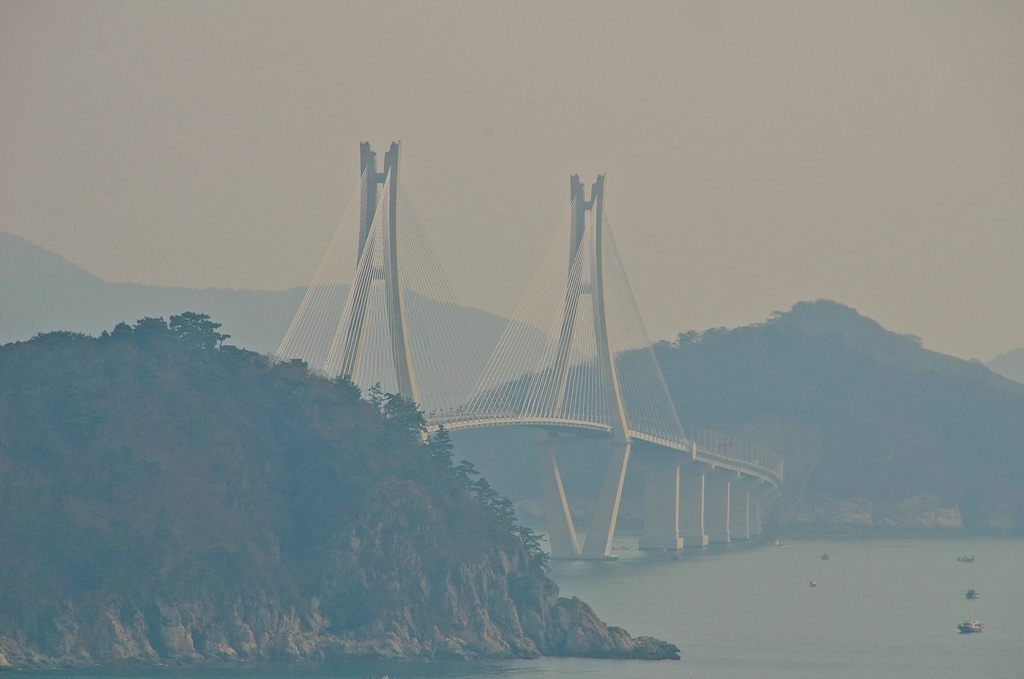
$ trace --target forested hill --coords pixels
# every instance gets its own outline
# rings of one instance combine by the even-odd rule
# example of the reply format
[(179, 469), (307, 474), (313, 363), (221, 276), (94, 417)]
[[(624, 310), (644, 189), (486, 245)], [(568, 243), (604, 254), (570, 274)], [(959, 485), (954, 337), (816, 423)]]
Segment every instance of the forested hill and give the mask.
[(510, 505), (466, 464), (455, 464), (446, 435), (423, 442), (420, 413), (398, 397), (370, 393), (368, 401), (346, 380), (331, 381), (311, 375), (300, 362), (272, 363), (267, 357), (224, 345), (218, 325), (204, 315), (187, 313), (165, 320), (148, 318), (95, 337), (58, 331), (0, 349), (0, 666), (33, 667), (125, 662), (176, 663), (335, 656), (405, 658), (460, 657), (531, 657), (538, 654), (643, 657), (675, 657), (673, 646), (604, 626), (582, 601), (559, 599), (534, 535), (517, 524)]
[(784, 486), (773, 515), (782, 527), (823, 531), (956, 528), (1024, 533), (1024, 385), (996, 375), (977, 362), (966, 361), (924, 350), (917, 338), (892, 333), (848, 307), (828, 301), (798, 303), (793, 309), (756, 326), (685, 333), (674, 343), (660, 343), (655, 349), (683, 425), (743, 432), (780, 451), (786, 461)]

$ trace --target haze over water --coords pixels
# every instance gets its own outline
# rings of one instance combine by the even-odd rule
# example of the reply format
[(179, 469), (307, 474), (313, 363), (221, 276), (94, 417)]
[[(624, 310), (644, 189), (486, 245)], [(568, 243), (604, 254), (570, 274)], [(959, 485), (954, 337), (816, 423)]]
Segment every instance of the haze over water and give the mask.
[[(553, 572), (565, 595), (577, 595), (590, 603), (608, 622), (623, 626), (635, 634), (649, 634), (674, 641), (682, 650), (682, 667), (648, 667), (629, 676), (660, 677), (834, 677), (1019, 677), (1024, 669), (1024, 584), (1018, 576), (1024, 545), (1020, 540), (964, 539), (799, 541), (776, 547), (710, 549), (707, 554), (685, 555), (679, 563), (666, 559), (636, 559), (615, 564), (557, 563)], [(959, 635), (954, 627), (967, 614), (987, 625), (981, 635)], [(982, 595), (981, 600), (967, 601), (964, 592), (974, 584)], [(956, 557), (963, 553), (976, 555), (975, 563), (958, 563)], [(584, 676), (615, 676), (604, 672)]]
[[(1019, 565), (1024, 562), (1024, 540), (952, 538), (788, 542), (777, 548), (738, 544), (722, 546), (678, 558), (638, 553), (635, 539), (616, 539), (618, 562), (553, 562), (552, 574), (565, 596), (578, 596), (593, 606), (602, 619), (638, 635), (652, 635), (678, 644), (683, 660), (654, 662), (546, 658), (532, 661), (401, 663), (349, 663), (338, 665), (271, 665), (258, 668), (44, 672), (36, 676), (57, 679), (75, 677), (112, 678), (295, 679), (310, 677), (476, 677), (529, 678), (584, 677), (595, 679), (694, 677), (698, 678), (859, 679), (863, 677), (937, 678), (975, 676), (989, 679), (1020, 677), (1024, 671), (1024, 581), (1019, 575)], [(983, 634), (960, 635), (954, 627), (967, 615), (985, 623)], [(965, 591), (974, 584), (981, 594), (980, 600), (966, 600)], [(957, 563), (959, 554), (974, 554), (974, 563)]]

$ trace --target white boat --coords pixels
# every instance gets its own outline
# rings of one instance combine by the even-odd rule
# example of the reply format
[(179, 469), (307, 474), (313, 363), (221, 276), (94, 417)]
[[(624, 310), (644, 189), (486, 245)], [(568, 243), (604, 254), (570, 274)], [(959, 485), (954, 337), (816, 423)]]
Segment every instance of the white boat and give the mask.
[(960, 633), (982, 633), (984, 625), (980, 621), (972, 619), (965, 619), (956, 626)]

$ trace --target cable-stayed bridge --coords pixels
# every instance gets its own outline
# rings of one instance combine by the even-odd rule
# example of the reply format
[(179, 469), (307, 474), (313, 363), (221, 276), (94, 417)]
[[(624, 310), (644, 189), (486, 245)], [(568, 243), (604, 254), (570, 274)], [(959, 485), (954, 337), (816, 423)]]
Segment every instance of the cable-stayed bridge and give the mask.
[[(709, 432), (685, 434), (677, 416), (627, 280), (604, 208), (604, 175), (598, 177), (586, 198), (586, 186), (574, 175), (570, 183), (570, 207), (528, 289), (489, 360), (483, 361), (461, 309), (448, 285), (399, 178), (400, 145), (392, 142), (380, 168), (368, 142), (361, 145), (361, 183), (278, 351), (280, 359), (300, 358), (327, 376), (347, 375), (364, 390), (377, 385), (386, 392), (397, 393), (421, 405), (430, 428), (455, 430), (486, 427), (525, 426), (538, 430), (537, 444), (552, 557), (608, 559), (630, 454), (641, 456), (645, 470), (645, 523), (640, 548), (673, 550), (744, 537), (759, 532), (760, 498), (782, 482), (782, 461), (773, 451)], [(560, 444), (570, 441), (593, 448), (595, 464), (606, 465), (606, 473), (582, 549), (566, 501), (556, 454)]]

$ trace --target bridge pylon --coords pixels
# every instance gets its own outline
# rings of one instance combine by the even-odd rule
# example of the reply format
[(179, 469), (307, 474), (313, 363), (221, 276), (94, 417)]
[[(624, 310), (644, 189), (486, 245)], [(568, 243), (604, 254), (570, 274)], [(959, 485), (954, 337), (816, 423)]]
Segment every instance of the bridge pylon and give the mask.
[[(410, 358), (399, 257), (398, 205), (400, 144), (394, 141), (385, 154), (382, 171), (377, 171), (376, 155), (367, 141), (360, 144), (362, 177), (360, 197), (360, 220), (357, 270), (346, 311), (339, 324), (327, 360), (328, 370), (336, 369), (338, 374), (351, 377), (357, 374), (366, 336), (365, 328), (369, 309), (369, 301), (374, 281), (382, 284), (391, 361), (399, 394), (413, 402), (419, 402)], [(383, 185), (383, 195), (378, 202), (377, 184)], [(378, 220), (378, 206), (383, 213)]]
[[(571, 363), (573, 339), (577, 336), (577, 322), (588, 322), (591, 326), (581, 331), (593, 339), (595, 376), (606, 419), (611, 429), (610, 456), (607, 470), (583, 548), (579, 549), (568, 508), (554, 451), (548, 447), (540, 451), (542, 482), (553, 556), (560, 558), (609, 559), (630, 449), (627, 424), (615, 368), (615, 357), (609, 342), (603, 271), (603, 205), (605, 175), (599, 175), (592, 186), (590, 200), (585, 198), (585, 187), (576, 174), (570, 177), (570, 233), (567, 278), (561, 324), (548, 397), (548, 410), (556, 414), (563, 414)], [(591, 263), (589, 267), (581, 265), (581, 254)], [(581, 252), (588, 244), (592, 253)], [(589, 316), (587, 320), (581, 321), (580, 316)]]
[(386, 393), (396, 393), (421, 406), (428, 417), (455, 412), (466, 400), (481, 367), (477, 345), (460, 306), (449, 287), (399, 179), (401, 144), (392, 141), (380, 164), (368, 141), (360, 144), (361, 181), (276, 355), (281, 360), (298, 358), (308, 362), (310, 368), (332, 378), (345, 375), (364, 390), (377, 386)]
[[(583, 548), (579, 556), (590, 559), (609, 558), (631, 446), (626, 418), (615, 366), (615, 357), (609, 341), (603, 270), (603, 206), (605, 175), (599, 175), (591, 188), (591, 200), (585, 200), (584, 186), (576, 174), (570, 178), (572, 234), (570, 249), (570, 283), (567, 287), (558, 357), (567, 357), (583, 290), (588, 290), (591, 298), (591, 318), (600, 386), (611, 431), (610, 456), (606, 473)], [(581, 267), (573, 265), (586, 232), (588, 210), (591, 214), (592, 268), (588, 287), (579, 284)], [(561, 359), (554, 372), (559, 383), (557, 408), (561, 408), (568, 369), (567, 362)]]
[[(465, 407), (466, 414), (488, 424), (506, 423), (539, 427), (543, 433), (539, 453), (552, 555), (556, 558), (608, 559), (633, 437), (638, 433), (662, 440), (683, 441), (683, 435), (633, 299), (604, 211), (605, 175), (598, 176), (587, 197), (586, 187), (576, 174), (570, 178), (570, 208), (543, 261)], [(587, 438), (595, 450), (609, 453), (607, 470), (583, 547), (579, 549), (554, 453), (556, 435), (574, 433)]]

